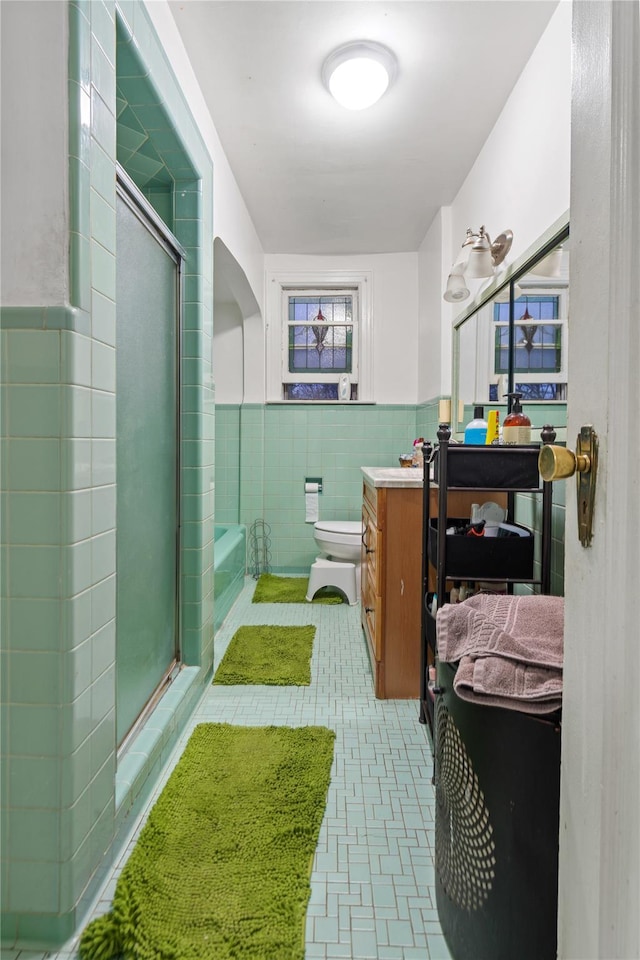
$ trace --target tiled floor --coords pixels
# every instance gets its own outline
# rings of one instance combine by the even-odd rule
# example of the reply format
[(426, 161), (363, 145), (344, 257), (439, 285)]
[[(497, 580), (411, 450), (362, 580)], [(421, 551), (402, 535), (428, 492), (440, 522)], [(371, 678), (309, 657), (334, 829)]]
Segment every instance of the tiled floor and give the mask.
[[(251, 604), (255, 581), (250, 578), (216, 637), (216, 667), (237, 627), (244, 624), (315, 624), (317, 628), (312, 663), (312, 681), (309, 687), (211, 687), (204, 695), (147, 808), (153, 804), (194, 727), (199, 722), (228, 722), (246, 725), (282, 724), (289, 725), (323, 724), (336, 731), (335, 755), (326, 811), (312, 872), (312, 890), (307, 919), (306, 959), (450, 960), (435, 908), (433, 861), (434, 813), (431, 754), (425, 727), (419, 724), (417, 701), (379, 701), (373, 697), (370, 670), (357, 606), (308, 604)], [(141, 816), (120, 862), (95, 905), (94, 916), (108, 911), (117, 876), (144, 820)], [(70, 960), (77, 956), (75, 941), (56, 954), (4, 951), (1, 960)]]

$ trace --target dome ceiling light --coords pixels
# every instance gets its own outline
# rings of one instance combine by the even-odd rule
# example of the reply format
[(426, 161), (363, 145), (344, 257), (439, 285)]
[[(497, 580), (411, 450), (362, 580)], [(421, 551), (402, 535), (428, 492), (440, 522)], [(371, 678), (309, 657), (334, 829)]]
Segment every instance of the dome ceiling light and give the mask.
[(397, 71), (397, 62), (392, 52), (381, 44), (371, 41), (355, 41), (343, 45), (332, 52), (325, 61), (322, 71), (323, 82), (339, 104), (350, 110), (360, 110), (372, 105), (380, 99), (394, 79)]

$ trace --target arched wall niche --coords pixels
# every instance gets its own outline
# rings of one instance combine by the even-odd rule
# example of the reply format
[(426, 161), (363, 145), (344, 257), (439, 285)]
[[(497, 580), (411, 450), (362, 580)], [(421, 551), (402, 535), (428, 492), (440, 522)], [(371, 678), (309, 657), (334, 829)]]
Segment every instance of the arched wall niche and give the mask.
[[(214, 282), (214, 316), (212, 349), (213, 353), (212, 361), (217, 404), (240, 404), (244, 402), (261, 402), (264, 397), (264, 370), (252, 368), (249, 357), (256, 353), (260, 355), (263, 351), (251, 351), (247, 349), (248, 343), (258, 338), (263, 339), (263, 322), (258, 303), (243, 269), (223, 241), (217, 236), (213, 244)], [(253, 367), (260, 366), (254, 362)]]

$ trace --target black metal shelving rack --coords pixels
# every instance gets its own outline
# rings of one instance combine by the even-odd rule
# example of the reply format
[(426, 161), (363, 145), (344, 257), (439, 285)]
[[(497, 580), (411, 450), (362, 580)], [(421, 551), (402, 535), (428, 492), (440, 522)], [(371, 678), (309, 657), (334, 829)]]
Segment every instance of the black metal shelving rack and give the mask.
[[(430, 608), (431, 595), (428, 589), (429, 567), (434, 566), (436, 573), (436, 593), (439, 606), (446, 602), (448, 580), (495, 582), (506, 583), (511, 591), (515, 583), (526, 583), (539, 587), (539, 593), (550, 593), (552, 493), (552, 483), (541, 481), (538, 470), (539, 445), (511, 446), (474, 446), (450, 443), (450, 429), (448, 424), (441, 424), (438, 431), (438, 444), (435, 450), (435, 472), (433, 481), (439, 492), (437, 518), (430, 517), (430, 473), (428, 460), (432, 455), (431, 445), (425, 445), (425, 461), (423, 483), (423, 578), (421, 651), (420, 722), (427, 723), (433, 736), (435, 694), (429, 682), (429, 666), (434, 665), (436, 657), (436, 619)], [(448, 516), (448, 492), (473, 490), (484, 492), (499, 491), (508, 493), (508, 521), (513, 522), (515, 493), (529, 493), (541, 495), (542, 509), (540, 540), (539, 576), (510, 576), (505, 562), (490, 556), (492, 549), (504, 550), (505, 541), (471, 543), (468, 569), (461, 565), (459, 550), (453, 566), (449, 555), (454, 544), (439, 532), (445, 529)], [(550, 443), (555, 440), (555, 432), (551, 426), (542, 430), (543, 442)], [(488, 557), (483, 569), (483, 553)], [(431, 524), (437, 520), (437, 529)]]
[[(539, 446), (479, 447), (451, 444), (449, 426), (442, 423), (438, 432), (434, 481), (439, 489), (437, 518), (429, 515), (430, 485), (428, 464), (424, 472), (422, 646), (420, 720), (432, 730), (435, 796), (435, 875), (436, 903), (442, 930), (454, 960), (555, 960), (557, 945), (557, 890), (561, 719), (559, 713), (541, 716), (461, 700), (454, 691), (456, 665), (437, 661), (436, 620), (428, 606), (429, 566), (435, 567), (438, 604), (446, 602), (447, 579), (506, 582), (511, 593), (516, 583), (530, 583), (541, 593), (550, 593), (552, 484), (540, 482), (538, 467)], [(534, 563), (534, 538), (519, 538), (514, 550), (511, 538), (479, 538), (467, 548), (465, 538), (442, 535), (447, 525), (448, 493), (453, 490), (506, 491), (509, 522), (513, 522), (515, 494), (523, 492), (537, 494), (543, 499), (537, 568)], [(556, 438), (552, 427), (544, 427), (541, 439), (548, 444)], [(429, 683), (428, 666), (436, 664), (436, 685)], [(516, 560), (510, 577), (509, 566), (518, 551), (525, 559)], [(525, 540), (529, 540), (530, 554), (525, 556)]]

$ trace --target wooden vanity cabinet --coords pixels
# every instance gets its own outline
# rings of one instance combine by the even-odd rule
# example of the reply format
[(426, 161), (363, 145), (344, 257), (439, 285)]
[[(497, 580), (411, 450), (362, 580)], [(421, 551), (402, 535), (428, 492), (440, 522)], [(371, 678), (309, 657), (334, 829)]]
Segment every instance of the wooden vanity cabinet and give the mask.
[(418, 698), (420, 691), (421, 580), (422, 549), (421, 542), (422, 507), (422, 488), (417, 486), (398, 488), (373, 486), (365, 480), (363, 487), (363, 505), (362, 514), (364, 529), (362, 548), (361, 587), (361, 619), (371, 662), (375, 695), (379, 698)]
[[(363, 486), (362, 518), (364, 528), (361, 553), (361, 620), (367, 643), (372, 670), (375, 696), (381, 699), (394, 698), (407, 699), (420, 697), (422, 600), (422, 536), (423, 496), (422, 483), (413, 481), (414, 471), (407, 471), (413, 478), (404, 486), (378, 486), (365, 475)], [(455, 516), (469, 516), (472, 502), (478, 493), (461, 491), (449, 494), (449, 503)], [(438, 511), (437, 489), (430, 488), (430, 511)], [(435, 570), (429, 570), (429, 580), (435, 580)]]

